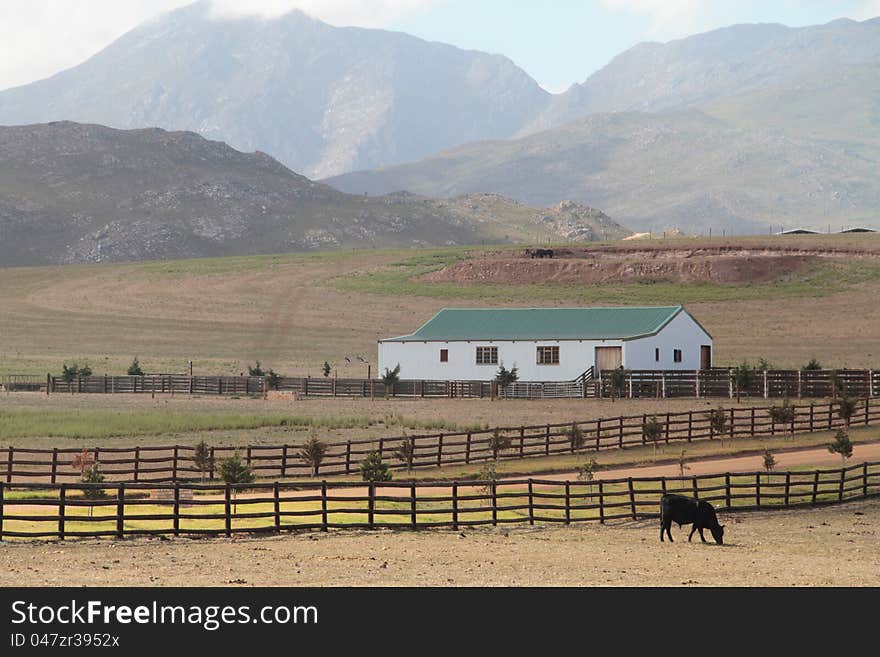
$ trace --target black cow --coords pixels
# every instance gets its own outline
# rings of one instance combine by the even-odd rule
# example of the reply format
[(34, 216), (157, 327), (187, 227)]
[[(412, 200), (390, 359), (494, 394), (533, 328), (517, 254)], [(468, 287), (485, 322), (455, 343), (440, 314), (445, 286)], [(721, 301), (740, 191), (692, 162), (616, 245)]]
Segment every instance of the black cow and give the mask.
[(673, 541), (670, 529), (673, 522), (677, 523), (680, 527), (684, 524), (694, 524), (687, 540), (691, 541), (695, 531), (699, 531), (702, 542), (707, 542), (702, 531), (709, 528), (715, 541), (719, 545), (723, 544), (724, 526), (719, 524), (715, 510), (710, 503), (692, 498), (674, 494), (666, 494), (661, 499), (661, 529), (660, 534), (661, 542), (664, 541), (664, 531), (672, 542)]

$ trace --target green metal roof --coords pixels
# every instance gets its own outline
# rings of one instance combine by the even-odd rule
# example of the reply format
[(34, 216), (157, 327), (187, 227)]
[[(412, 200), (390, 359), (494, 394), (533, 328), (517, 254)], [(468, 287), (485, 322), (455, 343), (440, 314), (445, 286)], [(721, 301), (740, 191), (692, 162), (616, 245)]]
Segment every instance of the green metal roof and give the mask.
[(388, 339), (383, 342), (440, 341), (537, 340), (566, 340), (629, 339), (655, 334), (684, 308), (679, 306), (662, 307), (535, 308), (460, 309), (448, 308), (442, 310), (412, 334)]

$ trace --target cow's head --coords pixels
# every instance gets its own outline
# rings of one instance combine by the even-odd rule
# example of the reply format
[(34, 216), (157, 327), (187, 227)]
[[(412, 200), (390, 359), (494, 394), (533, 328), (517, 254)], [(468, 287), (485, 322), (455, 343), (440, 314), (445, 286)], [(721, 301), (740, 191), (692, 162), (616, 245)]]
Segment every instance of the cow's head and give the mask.
[(724, 525), (718, 525), (717, 528), (712, 528), (710, 530), (715, 541), (719, 545), (723, 545)]

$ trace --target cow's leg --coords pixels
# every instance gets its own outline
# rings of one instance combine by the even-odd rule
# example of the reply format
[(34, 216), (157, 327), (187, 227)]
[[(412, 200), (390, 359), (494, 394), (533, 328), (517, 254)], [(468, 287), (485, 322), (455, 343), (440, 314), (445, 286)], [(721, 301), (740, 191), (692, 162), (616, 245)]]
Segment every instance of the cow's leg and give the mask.
[(664, 542), (664, 532), (666, 529), (665, 523), (661, 520), (660, 529), (660, 538), (661, 542)]
[(696, 524), (695, 523), (692, 527), (692, 529), (688, 537), (688, 542), (691, 542), (691, 540), (697, 528)]
[(702, 542), (705, 543), (707, 542), (704, 536), (703, 531), (703, 527), (699, 527), (699, 534)]

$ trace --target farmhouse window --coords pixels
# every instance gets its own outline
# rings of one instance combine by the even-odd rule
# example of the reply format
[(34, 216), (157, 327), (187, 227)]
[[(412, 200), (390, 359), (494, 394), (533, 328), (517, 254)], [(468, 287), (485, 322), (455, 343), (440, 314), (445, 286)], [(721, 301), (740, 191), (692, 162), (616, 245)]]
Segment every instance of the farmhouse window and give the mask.
[(476, 365), (498, 365), (498, 347), (476, 347)]
[(440, 349), (440, 362), (444, 363), (448, 362), (448, 349)]
[(675, 349), (674, 352), (674, 362), (678, 363), (682, 362), (682, 351), (679, 349)]
[(655, 348), (655, 362), (660, 362), (660, 350), (659, 348)]
[(546, 365), (550, 365), (559, 364), (559, 346), (537, 346), (537, 364)]

